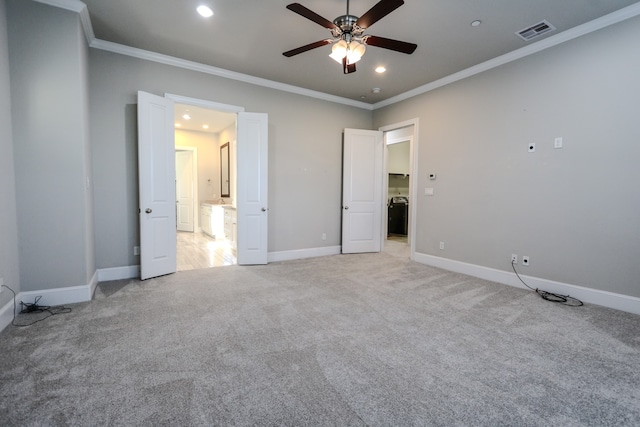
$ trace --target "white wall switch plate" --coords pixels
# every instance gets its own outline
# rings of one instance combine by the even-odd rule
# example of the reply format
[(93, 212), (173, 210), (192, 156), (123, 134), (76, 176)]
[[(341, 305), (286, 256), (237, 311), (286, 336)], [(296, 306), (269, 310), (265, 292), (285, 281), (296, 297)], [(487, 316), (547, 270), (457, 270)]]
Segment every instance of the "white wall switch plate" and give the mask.
[(425, 195), (430, 196), (434, 195), (434, 189), (432, 188), (425, 188)]
[(556, 137), (554, 141), (554, 148), (557, 149), (562, 148), (563, 146), (563, 138), (561, 137)]

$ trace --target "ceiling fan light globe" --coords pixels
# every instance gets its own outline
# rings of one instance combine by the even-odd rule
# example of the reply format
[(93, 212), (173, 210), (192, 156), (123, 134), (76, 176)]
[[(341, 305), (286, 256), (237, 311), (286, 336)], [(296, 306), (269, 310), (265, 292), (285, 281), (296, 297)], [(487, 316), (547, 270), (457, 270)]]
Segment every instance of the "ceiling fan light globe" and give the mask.
[(349, 65), (354, 64), (360, 60), (364, 54), (366, 50), (366, 46), (362, 43), (356, 41), (352, 41), (349, 45), (349, 48), (347, 52), (347, 62)]
[(347, 56), (347, 64), (350, 65), (354, 64), (357, 62), (361, 59), (361, 56), (357, 56), (359, 55), (352, 53), (354, 52), (350, 52)]
[(348, 49), (348, 45), (346, 41), (342, 40), (340, 40), (340, 41), (334, 44), (332, 48), (332, 52), (329, 56), (337, 62), (342, 64), (342, 59), (347, 55)]
[(345, 40), (341, 40), (339, 41), (333, 45), (332, 49), (332, 53), (336, 53), (336, 55), (341, 54), (343, 58), (345, 56), (349, 46), (347, 42)]
[(344, 58), (344, 54), (340, 54), (335, 52), (333, 52), (328, 56), (330, 57), (334, 60), (339, 63), (342, 63), (342, 59)]

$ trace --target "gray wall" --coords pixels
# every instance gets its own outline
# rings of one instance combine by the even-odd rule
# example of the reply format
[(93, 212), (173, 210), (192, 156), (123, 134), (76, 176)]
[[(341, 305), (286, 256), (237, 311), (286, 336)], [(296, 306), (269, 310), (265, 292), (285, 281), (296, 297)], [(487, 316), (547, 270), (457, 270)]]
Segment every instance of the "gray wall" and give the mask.
[[(0, 0), (0, 275), (4, 280), (4, 284), (12, 288), (16, 293), (20, 292), (19, 268), (16, 207), (13, 144), (11, 114), (9, 68), (7, 35), (6, 28), (6, 6), (4, 0)], [(4, 288), (0, 297), (0, 308), (11, 300), (12, 294)]]
[[(13, 116), (12, 128), (3, 124), (9, 120), (9, 97), (0, 100), (2, 170), (0, 190), (17, 199), (18, 240), (11, 235), (17, 216), (11, 207), (0, 207), (0, 223), (9, 230), (0, 246), (0, 266), (7, 282), (20, 281), (22, 291), (84, 285), (98, 268), (118, 267), (139, 264), (132, 250), (138, 242), (136, 91), (142, 90), (161, 95), (166, 92), (241, 106), (269, 114), (270, 252), (340, 245), (341, 132), (344, 127), (374, 128), (420, 117), (418, 187), (434, 186), (435, 196), (417, 198), (416, 251), (509, 272), (511, 252), (532, 257), (528, 275), (640, 297), (638, 257), (640, 253), (640, 169), (635, 164), (640, 154), (637, 96), (639, 91), (640, 59), (635, 45), (640, 36), (640, 17), (375, 112), (343, 106), (97, 50), (87, 51), (77, 14), (33, 2), (7, 0), (8, 36)], [(6, 60), (0, 68), (0, 88), (6, 91)], [(553, 150), (553, 138), (563, 136), (565, 148)], [(530, 141), (538, 144), (536, 153), (525, 152)], [(13, 169), (10, 158), (11, 128), (13, 132)], [(429, 183), (427, 173), (436, 173), (439, 179)], [(447, 243), (443, 252), (437, 248), (440, 241)], [(4, 44), (0, 34), (0, 56)]]
[(90, 164), (88, 118), (88, 50), (77, 14), (31, 1), (7, 0), (7, 6), (15, 165), (21, 288), (27, 291), (86, 285), (95, 272), (91, 200)]
[[(96, 260), (98, 268), (120, 267), (139, 264), (139, 259), (133, 255), (133, 247), (139, 244), (138, 205), (136, 104), (138, 89), (159, 95), (170, 93), (244, 107), (247, 112), (263, 112), (269, 115), (269, 252), (340, 245), (341, 134), (344, 127), (371, 128), (371, 112), (265, 88), (94, 49), (90, 52), (90, 90), (91, 132), (95, 194)], [(322, 233), (327, 233), (327, 241), (321, 239)]]
[[(531, 265), (520, 270), (528, 275), (617, 293), (640, 297), (640, 168), (637, 163), (640, 158), (640, 58), (638, 47), (640, 36), (640, 18), (634, 18), (498, 68), (374, 112), (375, 128), (416, 117), (420, 119), (418, 193), (426, 186), (435, 188), (434, 197), (418, 196), (416, 251), (418, 252), (510, 272), (510, 253), (531, 256)], [(564, 137), (564, 149), (553, 149), (554, 137)], [(526, 145), (532, 142), (537, 144), (537, 152), (528, 154)], [(428, 181), (428, 173), (437, 173), (437, 181)], [(445, 250), (439, 250), (439, 241), (445, 241)]]

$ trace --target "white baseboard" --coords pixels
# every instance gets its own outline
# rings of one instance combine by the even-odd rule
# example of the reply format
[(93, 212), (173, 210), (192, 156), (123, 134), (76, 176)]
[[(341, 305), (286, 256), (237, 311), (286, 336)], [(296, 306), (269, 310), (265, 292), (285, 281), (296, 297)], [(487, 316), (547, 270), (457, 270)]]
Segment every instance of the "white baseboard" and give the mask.
[(332, 246), (330, 247), (325, 247), (296, 250), (287, 251), (271, 252), (268, 253), (268, 262), (275, 262), (299, 259), (332, 255), (336, 255), (341, 253), (341, 246)]
[[(92, 298), (98, 283), (98, 271), (96, 271), (90, 280), (88, 284), (79, 286), (50, 289), (34, 291), (20, 292), (15, 296), (16, 310), (16, 314), (20, 312), (21, 308), (20, 302), (33, 303), (37, 297), (41, 297), (38, 301), (38, 305), (47, 306), (57, 306), (74, 303), (90, 301)], [(0, 309), (0, 331), (13, 322), (13, 311), (14, 307), (13, 294), (11, 300), (5, 306)]]
[[(0, 333), (7, 326), (12, 323), (14, 313), (13, 308), (14, 310), (13, 296), (12, 294), (12, 299), (4, 306), (0, 310)], [(18, 300), (19, 294), (16, 298), (16, 303)]]
[(127, 279), (138, 278), (140, 277), (140, 265), (134, 265), (130, 266), (100, 269), (97, 270), (98, 276), (98, 282)]
[(16, 299), (18, 306), (18, 310), (20, 310), (20, 301), (27, 303), (33, 303), (36, 297), (41, 297), (38, 301), (38, 305), (49, 306), (57, 306), (74, 303), (90, 301), (92, 298), (95, 286), (90, 283), (85, 285), (70, 287), (21, 292)]
[[(520, 274), (524, 281), (532, 287), (555, 293), (572, 296), (584, 302), (603, 306), (640, 315), (640, 298), (559, 282)], [(444, 269), (512, 286), (526, 289), (514, 273), (462, 262), (416, 252), (413, 259), (417, 262)]]

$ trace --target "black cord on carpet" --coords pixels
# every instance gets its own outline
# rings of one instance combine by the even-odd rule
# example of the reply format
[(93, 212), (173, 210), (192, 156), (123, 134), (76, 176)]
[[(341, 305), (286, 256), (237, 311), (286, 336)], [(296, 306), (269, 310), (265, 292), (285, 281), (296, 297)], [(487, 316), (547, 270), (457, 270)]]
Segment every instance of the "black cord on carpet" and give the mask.
[(572, 297), (568, 295), (564, 295), (553, 293), (535, 288), (535, 289), (530, 286), (525, 282), (521, 278), (515, 268), (515, 262), (512, 261), (511, 265), (514, 272), (520, 281), (528, 288), (534, 291), (542, 298), (550, 302), (554, 302), (573, 307), (578, 307), (584, 305), (582, 301), (576, 298)]
[(24, 324), (16, 323), (16, 292), (7, 285), (1, 285), (10, 290), (13, 295), (13, 314), (12, 325), (18, 327), (27, 327), (44, 320), (52, 316), (60, 314), (70, 313), (73, 309), (66, 307), (59, 307), (41, 306), (36, 303), (41, 299), (41, 296), (36, 297), (34, 303), (28, 303), (20, 302), (23, 308), (20, 312), (21, 314), (38, 313), (46, 312), (50, 314), (37, 320)]

